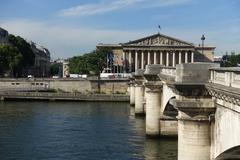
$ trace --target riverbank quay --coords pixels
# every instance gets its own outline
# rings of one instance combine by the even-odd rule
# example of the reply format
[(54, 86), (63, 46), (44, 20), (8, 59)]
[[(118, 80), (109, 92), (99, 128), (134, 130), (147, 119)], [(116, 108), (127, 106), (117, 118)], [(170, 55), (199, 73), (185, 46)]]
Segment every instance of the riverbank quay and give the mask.
[(95, 93), (110, 94), (127, 94), (128, 89), (128, 85), (130, 81), (129, 79), (101, 79), (99, 80), (95, 77), (89, 77), (88, 79), (78, 78), (57, 78), (59, 79), (50, 78), (0, 78), (0, 91), (47, 91), (52, 90), (56, 92), (64, 92), (75, 93), (75, 92), (83, 94), (91, 94)]
[(64, 93), (44, 92), (23, 92), (5, 91), (1, 91), (0, 94), (0, 100), (4, 101), (13, 100), (40, 100), (59, 101), (84, 101), (103, 102), (128, 102), (131, 100), (130, 99), (129, 95), (119, 94), (90, 94), (70, 93)]

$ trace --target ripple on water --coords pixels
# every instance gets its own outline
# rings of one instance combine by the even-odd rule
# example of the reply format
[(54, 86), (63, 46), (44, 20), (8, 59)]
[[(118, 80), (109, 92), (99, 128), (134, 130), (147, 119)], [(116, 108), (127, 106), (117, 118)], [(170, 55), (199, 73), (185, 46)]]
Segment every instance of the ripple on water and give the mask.
[(37, 160), (41, 159), (62, 160), (68, 159), (75, 160), (97, 160), (101, 159), (110, 160), (140, 160), (144, 159), (149, 160), (176, 160), (177, 148), (177, 140), (152, 140), (145, 137), (145, 120), (140, 118), (135, 119), (131, 114), (128, 103), (76, 103), (70, 102), (66, 103), (50, 102), (5, 102), (0, 104), (0, 160), (8, 160), (12, 159), (25, 160)]

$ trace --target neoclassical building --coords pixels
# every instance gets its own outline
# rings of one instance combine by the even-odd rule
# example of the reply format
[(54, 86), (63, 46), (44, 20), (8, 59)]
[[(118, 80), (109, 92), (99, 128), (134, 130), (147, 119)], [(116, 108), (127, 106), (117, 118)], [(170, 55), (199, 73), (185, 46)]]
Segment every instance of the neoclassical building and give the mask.
[(97, 45), (97, 49), (103, 47), (112, 48), (114, 57), (113, 66), (114, 73), (117, 70), (119, 72), (133, 72), (137, 69), (145, 69), (146, 64), (159, 64), (167, 66), (176, 66), (176, 64), (186, 63), (201, 62), (208, 62), (213, 61), (213, 56), (215, 47), (209, 46), (197, 46), (191, 43), (175, 38), (158, 33), (153, 35), (125, 43), (113, 44), (103, 44), (101, 43)]

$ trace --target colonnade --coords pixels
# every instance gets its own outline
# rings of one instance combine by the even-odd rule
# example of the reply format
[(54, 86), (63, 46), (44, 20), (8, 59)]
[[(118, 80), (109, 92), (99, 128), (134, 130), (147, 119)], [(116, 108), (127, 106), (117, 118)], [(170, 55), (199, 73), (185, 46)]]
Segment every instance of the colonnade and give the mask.
[(147, 65), (154, 64), (158, 64), (167, 66), (171, 66), (175, 67), (177, 64), (188, 63), (193, 63), (194, 61), (194, 51), (192, 50), (123, 50), (122, 56), (125, 61), (128, 61), (128, 65), (130, 69), (130, 72), (134, 71), (138, 69), (145, 69), (146, 64)]

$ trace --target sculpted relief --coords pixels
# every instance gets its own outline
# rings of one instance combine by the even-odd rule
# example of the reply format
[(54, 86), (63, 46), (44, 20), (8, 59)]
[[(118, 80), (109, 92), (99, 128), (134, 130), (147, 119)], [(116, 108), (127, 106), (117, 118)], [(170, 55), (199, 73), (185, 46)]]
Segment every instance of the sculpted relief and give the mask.
[(159, 36), (157, 37), (152, 37), (144, 40), (140, 40), (140, 41), (135, 43), (131, 43), (129, 44), (138, 45), (175, 45), (179, 46), (184, 45), (189, 45), (183, 42), (172, 39), (167, 38)]

